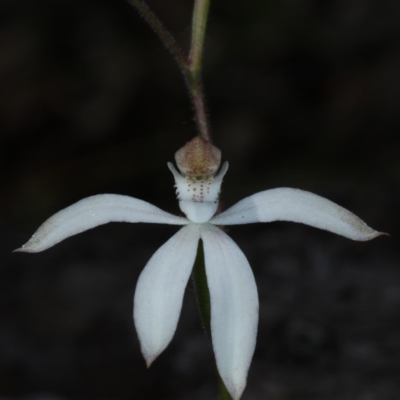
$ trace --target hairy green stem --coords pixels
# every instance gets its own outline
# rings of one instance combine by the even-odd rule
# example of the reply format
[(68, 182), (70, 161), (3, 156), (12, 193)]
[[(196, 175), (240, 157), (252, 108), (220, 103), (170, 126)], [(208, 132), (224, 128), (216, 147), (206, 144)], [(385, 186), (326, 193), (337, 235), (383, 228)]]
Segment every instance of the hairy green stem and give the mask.
[(199, 243), (196, 257), (193, 269), (193, 277), (196, 296), (197, 301), (199, 308), (203, 325), (210, 343), (211, 343), (211, 308), (210, 297), (205, 269), (205, 265), (204, 252), (202, 240), (200, 240)]
[(209, 9), (210, 4), (210, 0), (195, 0), (195, 2), (192, 20), (192, 33), (190, 50), (189, 57), (189, 67), (191, 72), (194, 79), (199, 79), (201, 70), (204, 45), (205, 33)]
[(143, 0), (127, 0), (131, 5), (137, 9), (140, 14), (150, 26), (175, 59), (181, 70), (188, 88), (189, 94), (193, 104), (196, 125), (198, 130), (198, 134), (205, 139), (211, 141), (211, 137), (203, 90), (201, 77), (202, 59), (204, 44), (205, 31), (209, 8), (210, 0), (195, 0), (192, 20), (193, 24), (190, 49), (188, 58), (182, 51), (173, 36)]
[(165, 27), (162, 23), (154, 13), (144, 1), (140, 0), (125, 0), (129, 3), (135, 8), (137, 9), (139, 13), (153, 30), (165, 46), (170, 52), (173, 56), (184, 74), (186, 74), (187, 68), (187, 64), (186, 56), (180, 48), (173, 36)]

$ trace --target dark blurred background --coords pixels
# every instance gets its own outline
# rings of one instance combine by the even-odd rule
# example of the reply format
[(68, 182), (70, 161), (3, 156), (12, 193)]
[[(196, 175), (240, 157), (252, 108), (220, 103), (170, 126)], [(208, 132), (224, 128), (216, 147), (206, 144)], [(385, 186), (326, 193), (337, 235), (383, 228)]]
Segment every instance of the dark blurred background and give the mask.
[[(170, 212), (179, 213), (171, 175), (166, 166), (176, 150), (195, 135), (191, 106), (178, 68), (150, 29), (124, 0), (1, 0), (0, 7), (0, 252), (0, 400), (122, 399), (217, 399), (211, 351), (199, 321), (192, 285), (188, 287), (178, 331), (165, 353), (147, 371), (132, 323), (132, 299), (138, 275), (154, 251), (176, 231), (176, 227), (122, 224), (107, 225), (74, 237), (41, 254), (12, 254), (48, 216), (84, 197), (101, 193), (120, 193), (149, 201)], [(398, 137), (400, 121), (400, 3), (396, 0), (212, 0), (204, 67), (204, 80), (215, 142), (231, 165), (222, 190), (225, 207), (250, 194), (273, 187), (288, 186), (313, 191), (352, 210), (374, 228), (392, 234), (363, 244), (300, 225), (284, 223), (231, 227), (229, 233), (247, 255), (256, 276), (261, 304), (258, 343), (243, 400), (397, 400), (400, 396), (400, 256), (399, 245), (400, 163)], [(149, 3), (186, 49), (190, 30), (192, 0), (155, 1)]]

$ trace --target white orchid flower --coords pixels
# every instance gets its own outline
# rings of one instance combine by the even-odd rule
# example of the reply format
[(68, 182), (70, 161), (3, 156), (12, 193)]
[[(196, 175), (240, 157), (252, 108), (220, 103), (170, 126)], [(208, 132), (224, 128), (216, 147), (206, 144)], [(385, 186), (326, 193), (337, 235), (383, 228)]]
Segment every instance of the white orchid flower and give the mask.
[[(257, 288), (251, 268), (244, 254), (236, 244), (219, 226), (283, 220), (301, 223), (332, 232), (354, 240), (365, 241), (382, 235), (368, 226), (357, 216), (331, 201), (306, 191), (289, 188), (281, 188), (263, 191), (245, 198), (224, 212), (216, 215), (221, 184), (229, 163), (224, 163), (219, 173), (215, 174), (220, 158), (219, 150), (212, 146), (212, 151), (200, 160), (203, 165), (201, 175), (196, 166), (190, 170), (197, 161), (177, 151), (176, 158), (181, 174), (170, 162), (168, 166), (174, 176), (180, 208), (187, 218), (172, 215), (142, 200), (122, 195), (104, 194), (86, 198), (60, 211), (44, 222), (28, 242), (16, 251), (32, 253), (43, 251), (71, 236), (109, 222), (152, 223), (179, 225), (184, 226), (154, 253), (139, 277), (134, 298), (134, 320), (141, 346), (141, 350), (148, 366), (158, 357), (171, 341), (176, 329), (181, 310), (183, 298), (196, 256), (199, 240), (203, 240), (206, 272), (211, 304), (211, 331), (213, 348), (219, 373), (233, 399), (238, 400), (246, 385), (248, 371), (255, 348), (259, 311)], [(202, 141), (196, 137), (191, 143), (198, 145)]]

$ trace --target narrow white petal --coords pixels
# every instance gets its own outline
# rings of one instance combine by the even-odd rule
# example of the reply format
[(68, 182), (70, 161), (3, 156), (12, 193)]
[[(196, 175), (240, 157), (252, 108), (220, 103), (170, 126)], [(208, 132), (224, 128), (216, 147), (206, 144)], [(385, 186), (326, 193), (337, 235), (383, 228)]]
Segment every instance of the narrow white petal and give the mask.
[(134, 320), (141, 346), (141, 350), (148, 366), (152, 363), (157, 356), (165, 349), (170, 342), (175, 332), (180, 314), (185, 289), (192, 270), (197, 251), (200, 234), (198, 225), (188, 225), (179, 231), (161, 247), (157, 251), (149, 261), (139, 277), (134, 298)]
[(353, 213), (338, 205), (324, 198), (309, 192), (297, 189), (287, 188), (278, 188), (257, 193), (240, 201), (236, 204), (224, 212), (214, 217), (210, 222), (217, 225), (227, 225), (246, 224), (258, 222), (269, 222), (281, 220), (301, 223), (332, 232), (354, 240), (364, 241), (372, 239), (383, 234), (372, 229)]
[(211, 309), (211, 329), (213, 346), (219, 373), (233, 399), (238, 400), (246, 385), (248, 371), (255, 348), (258, 320), (258, 298), (256, 285), (251, 268), (244, 254), (230, 237), (217, 227), (207, 224), (202, 226), (201, 235), (204, 244), (205, 262), (207, 280), (210, 293)]
[(186, 219), (165, 212), (151, 204), (141, 200), (127, 196), (111, 194), (103, 194), (86, 198), (58, 212), (43, 223), (28, 242), (20, 248), (14, 251), (25, 252), (39, 252), (47, 249), (69, 237), (100, 225), (112, 222), (127, 222), (134, 223), (139, 222), (181, 225), (189, 224)]

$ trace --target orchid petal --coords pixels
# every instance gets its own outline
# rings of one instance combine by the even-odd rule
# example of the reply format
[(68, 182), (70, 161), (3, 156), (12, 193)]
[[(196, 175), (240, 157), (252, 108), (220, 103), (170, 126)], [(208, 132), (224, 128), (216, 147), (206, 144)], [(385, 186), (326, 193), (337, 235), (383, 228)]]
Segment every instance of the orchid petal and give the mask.
[(43, 223), (29, 241), (20, 248), (14, 251), (23, 252), (39, 252), (48, 249), (63, 240), (69, 237), (106, 223), (113, 222), (127, 222), (134, 223), (138, 222), (180, 225), (188, 224), (188, 221), (184, 218), (172, 215), (158, 208), (151, 204), (141, 200), (127, 196), (111, 194), (103, 194), (86, 198), (58, 212)]
[(218, 370), (225, 385), (234, 400), (239, 399), (246, 385), (248, 371), (254, 351), (256, 342), (258, 318), (258, 298), (256, 285), (251, 268), (245, 256), (233, 240), (220, 229), (208, 224), (201, 227), (201, 237), (204, 243), (205, 265), (211, 304), (211, 327), (212, 341)]
[(137, 285), (134, 298), (134, 320), (141, 346), (141, 350), (148, 366), (152, 363), (157, 356), (165, 349), (170, 342), (175, 332), (182, 307), (183, 298), (186, 286), (191, 273), (196, 255), (200, 233), (198, 225), (188, 225), (179, 231), (161, 247), (153, 255), (140, 275)]
[(258, 222), (270, 222), (279, 220), (297, 222), (305, 224), (335, 233), (354, 240), (364, 241), (372, 239), (383, 234), (372, 229), (353, 213), (338, 205), (326, 199), (315, 194), (297, 189), (287, 188), (278, 188), (257, 193), (240, 201), (229, 209), (213, 218), (210, 223), (218, 225), (227, 225), (246, 224)]

